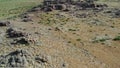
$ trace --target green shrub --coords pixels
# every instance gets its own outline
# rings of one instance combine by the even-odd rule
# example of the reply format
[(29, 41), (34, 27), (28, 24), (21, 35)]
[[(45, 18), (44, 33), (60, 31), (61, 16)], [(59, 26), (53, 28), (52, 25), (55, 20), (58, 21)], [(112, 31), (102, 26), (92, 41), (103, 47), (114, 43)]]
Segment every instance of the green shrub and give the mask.
[(101, 39), (98, 41), (103, 42), (107, 40), (108, 39)]
[(69, 31), (77, 31), (74, 29), (69, 29)]
[(77, 39), (77, 41), (81, 41), (81, 39)]
[(120, 36), (117, 36), (112, 40), (116, 41), (120, 40)]

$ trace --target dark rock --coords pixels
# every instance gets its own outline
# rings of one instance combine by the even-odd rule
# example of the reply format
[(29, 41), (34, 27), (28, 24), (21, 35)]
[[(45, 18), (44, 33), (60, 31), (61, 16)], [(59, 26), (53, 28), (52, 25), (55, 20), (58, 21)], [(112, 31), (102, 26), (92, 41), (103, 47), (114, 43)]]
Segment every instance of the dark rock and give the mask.
[(106, 4), (97, 4), (96, 7), (99, 8), (105, 8), (109, 6)]
[(10, 24), (10, 22), (8, 21), (0, 21), (0, 26), (9, 26)]
[(83, 10), (88, 9), (102, 8), (109, 7), (105, 4), (96, 4), (95, 5), (94, 0), (82, 0), (84, 1), (79, 0), (73, 1), (75, 0), (44, 0), (43, 3), (43, 5), (38, 6), (34, 7), (30, 10), (31, 12), (42, 11), (40, 10), (47, 12), (49, 12), (53, 10), (58, 10), (69, 11), (71, 8), (73, 10), (74, 5), (77, 9), (83, 9), (81, 10), (85, 9)]
[(25, 33), (21, 31), (16, 30), (13, 28), (9, 28), (9, 30), (8, 28), (6, 32), (8, 36), (8, 37), (13, 38), (26, 36), (26, 33)]
[(108, 10), (103, 13), (112, 13), (112, 11), (110, 10)]
[(68, 64), (65, 62), (62, 63), (62, 68), (68, 68)]
[(66, 9), (65, 5), (61, 4), (57, 4), (56, 6), (55, 4), (55, 10), (62, 10)]
[(31, 43), (24, 37), (21, 38), (15, 39), (10, 43), (13, 44), (26, 44), (27, 45)]

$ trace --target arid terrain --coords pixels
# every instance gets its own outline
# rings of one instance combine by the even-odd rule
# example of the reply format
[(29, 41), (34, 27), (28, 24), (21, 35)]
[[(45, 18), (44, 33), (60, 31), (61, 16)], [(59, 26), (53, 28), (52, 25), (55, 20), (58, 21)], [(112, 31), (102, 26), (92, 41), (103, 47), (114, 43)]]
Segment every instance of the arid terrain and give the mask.
[[(0, 26), (0, 68), (17, 68), (15, 67), (22, 68), (120, 68), (120, 5), (120, 1), (105, 1), (101, 0), (99, 1), (95, 1), (95, 5), (98, 5), (98, 7), (95, 6), (89, 7), (90, 6), (82, 7), (71, 4), (69, 9), (61, 9), (61, 5), (57, 5), (57, 9), (59, 9), (60, 10), (52, 9), (44, 5), (42, 1), (36, 0), (36, 2), (31, 0), (30, 4), (27, 7), (27, 4), (21, 6), (19, 10), (20, 5), (19, 4), (24, 2), (21, 0), (18, 5), (17, 9), (13, 9), (15, 10), (10, 12), (13, 14), (2, 12), (4, 11), (2, 7), (0, 7), (0, 19), (1, 17)], [(10, 3), (6, 0), (6, 2), (2, 2), (4, 3)], [(15, 0), (10, 0), (13, 1)]]

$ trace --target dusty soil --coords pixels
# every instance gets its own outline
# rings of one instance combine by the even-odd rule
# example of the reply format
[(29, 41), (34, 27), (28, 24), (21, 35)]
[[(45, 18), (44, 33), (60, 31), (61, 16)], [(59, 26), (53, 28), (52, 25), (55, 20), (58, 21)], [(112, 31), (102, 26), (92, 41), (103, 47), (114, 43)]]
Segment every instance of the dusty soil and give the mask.
[[(20, 28), (26, 32), (30, 33), (34, 36), (38, 38), (37, 40), (40, 42), (40, 45), (33, 44), (27, 45), (29, 46), (23, 45), (11, 45), (1, 44), (0, 47), (0, 54), (7, 54), (18, 49), (27, 50), (34, 56), (41, 54), (44, 54), (51, 57), (50, 63), (48, 65), (44, 64), (42, 68), (119, 68), (120, 66), (120, 41), (116, 41), (112, 40), (117, 36), (120, 35), (120, 18), (113, 18), (101, 11), (102, 12), (95, 12), (95, 13), (91, 10), (80, 10), (82, 11), (70, 12), (54, 11), (46, 13), (41, 11), (35, 12), (31, 12), (27, 14), (31, 17), (32, 21), (28, 22), (21, 22), (21, 19), (19, 18), (15, 20), (10, 20), (12, 27), (15, 27)], [(80, 13), (78, 14), (86, 13), (90, 15), (85, 18), (79, 18), (74, 15), (74, 13)], [(46, 23), (47, 21), (46, 16), (50, 16), (48, 15), (52, 15), (48, 18), (51, 19), (52, 17), (56, 19), (58, 20), (55, 22), (54, 23), (52, 18), (52, 22)], [(105, 38), (105, 40), (101, 41), (95, 40), (96, 37)], [(0, 27), (3, 32), (4, 33), (8, 27)], [(34, 63), (31, 67), (34, 68), (40, 68), (40, 66), (32, 67), (34, 64), (38, 64), (39, 66), (39, 63), (35, 62)], [(63, 17), (62, 20), (59, 21), (59, 17), (61, 16)], [(109, 37), (109, 39), (106, 39), (105, 36)], [(42, 20), (45, 20), (44, 23), (40, 23), (44, 21)], [(57, 19), (57, 15), (59, 15), (58, 19)], [(41, 15), (44, 14), (46, 15)], [(37, 31), (37, 35), (36, 33)]]

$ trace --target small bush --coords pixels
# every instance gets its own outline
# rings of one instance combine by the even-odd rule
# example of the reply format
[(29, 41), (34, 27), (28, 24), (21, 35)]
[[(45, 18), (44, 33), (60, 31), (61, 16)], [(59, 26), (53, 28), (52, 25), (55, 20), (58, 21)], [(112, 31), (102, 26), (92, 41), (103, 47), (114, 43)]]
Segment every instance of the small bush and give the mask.
[(68, 43), (71, 43), (71, 41), (68, 41)]
[(97, 37), (93, 39), (93, 43), (104, 42), (107, 40), (111, 39), (110, 38), (100, 37), (101, 38), (98, 37), (97, 39)]
[(69, 31), (77, 31), (74, 29), (69, 29)]
[(77, 41), (81, 41), (81, 39), (77, 39)]
[(116, 36), (113, 40), (115, 41), (119, 41), (120, 40), (120, 36)]
[(101, 39), (98, 41), (102, 42), (106, 41), (106, 39)]

